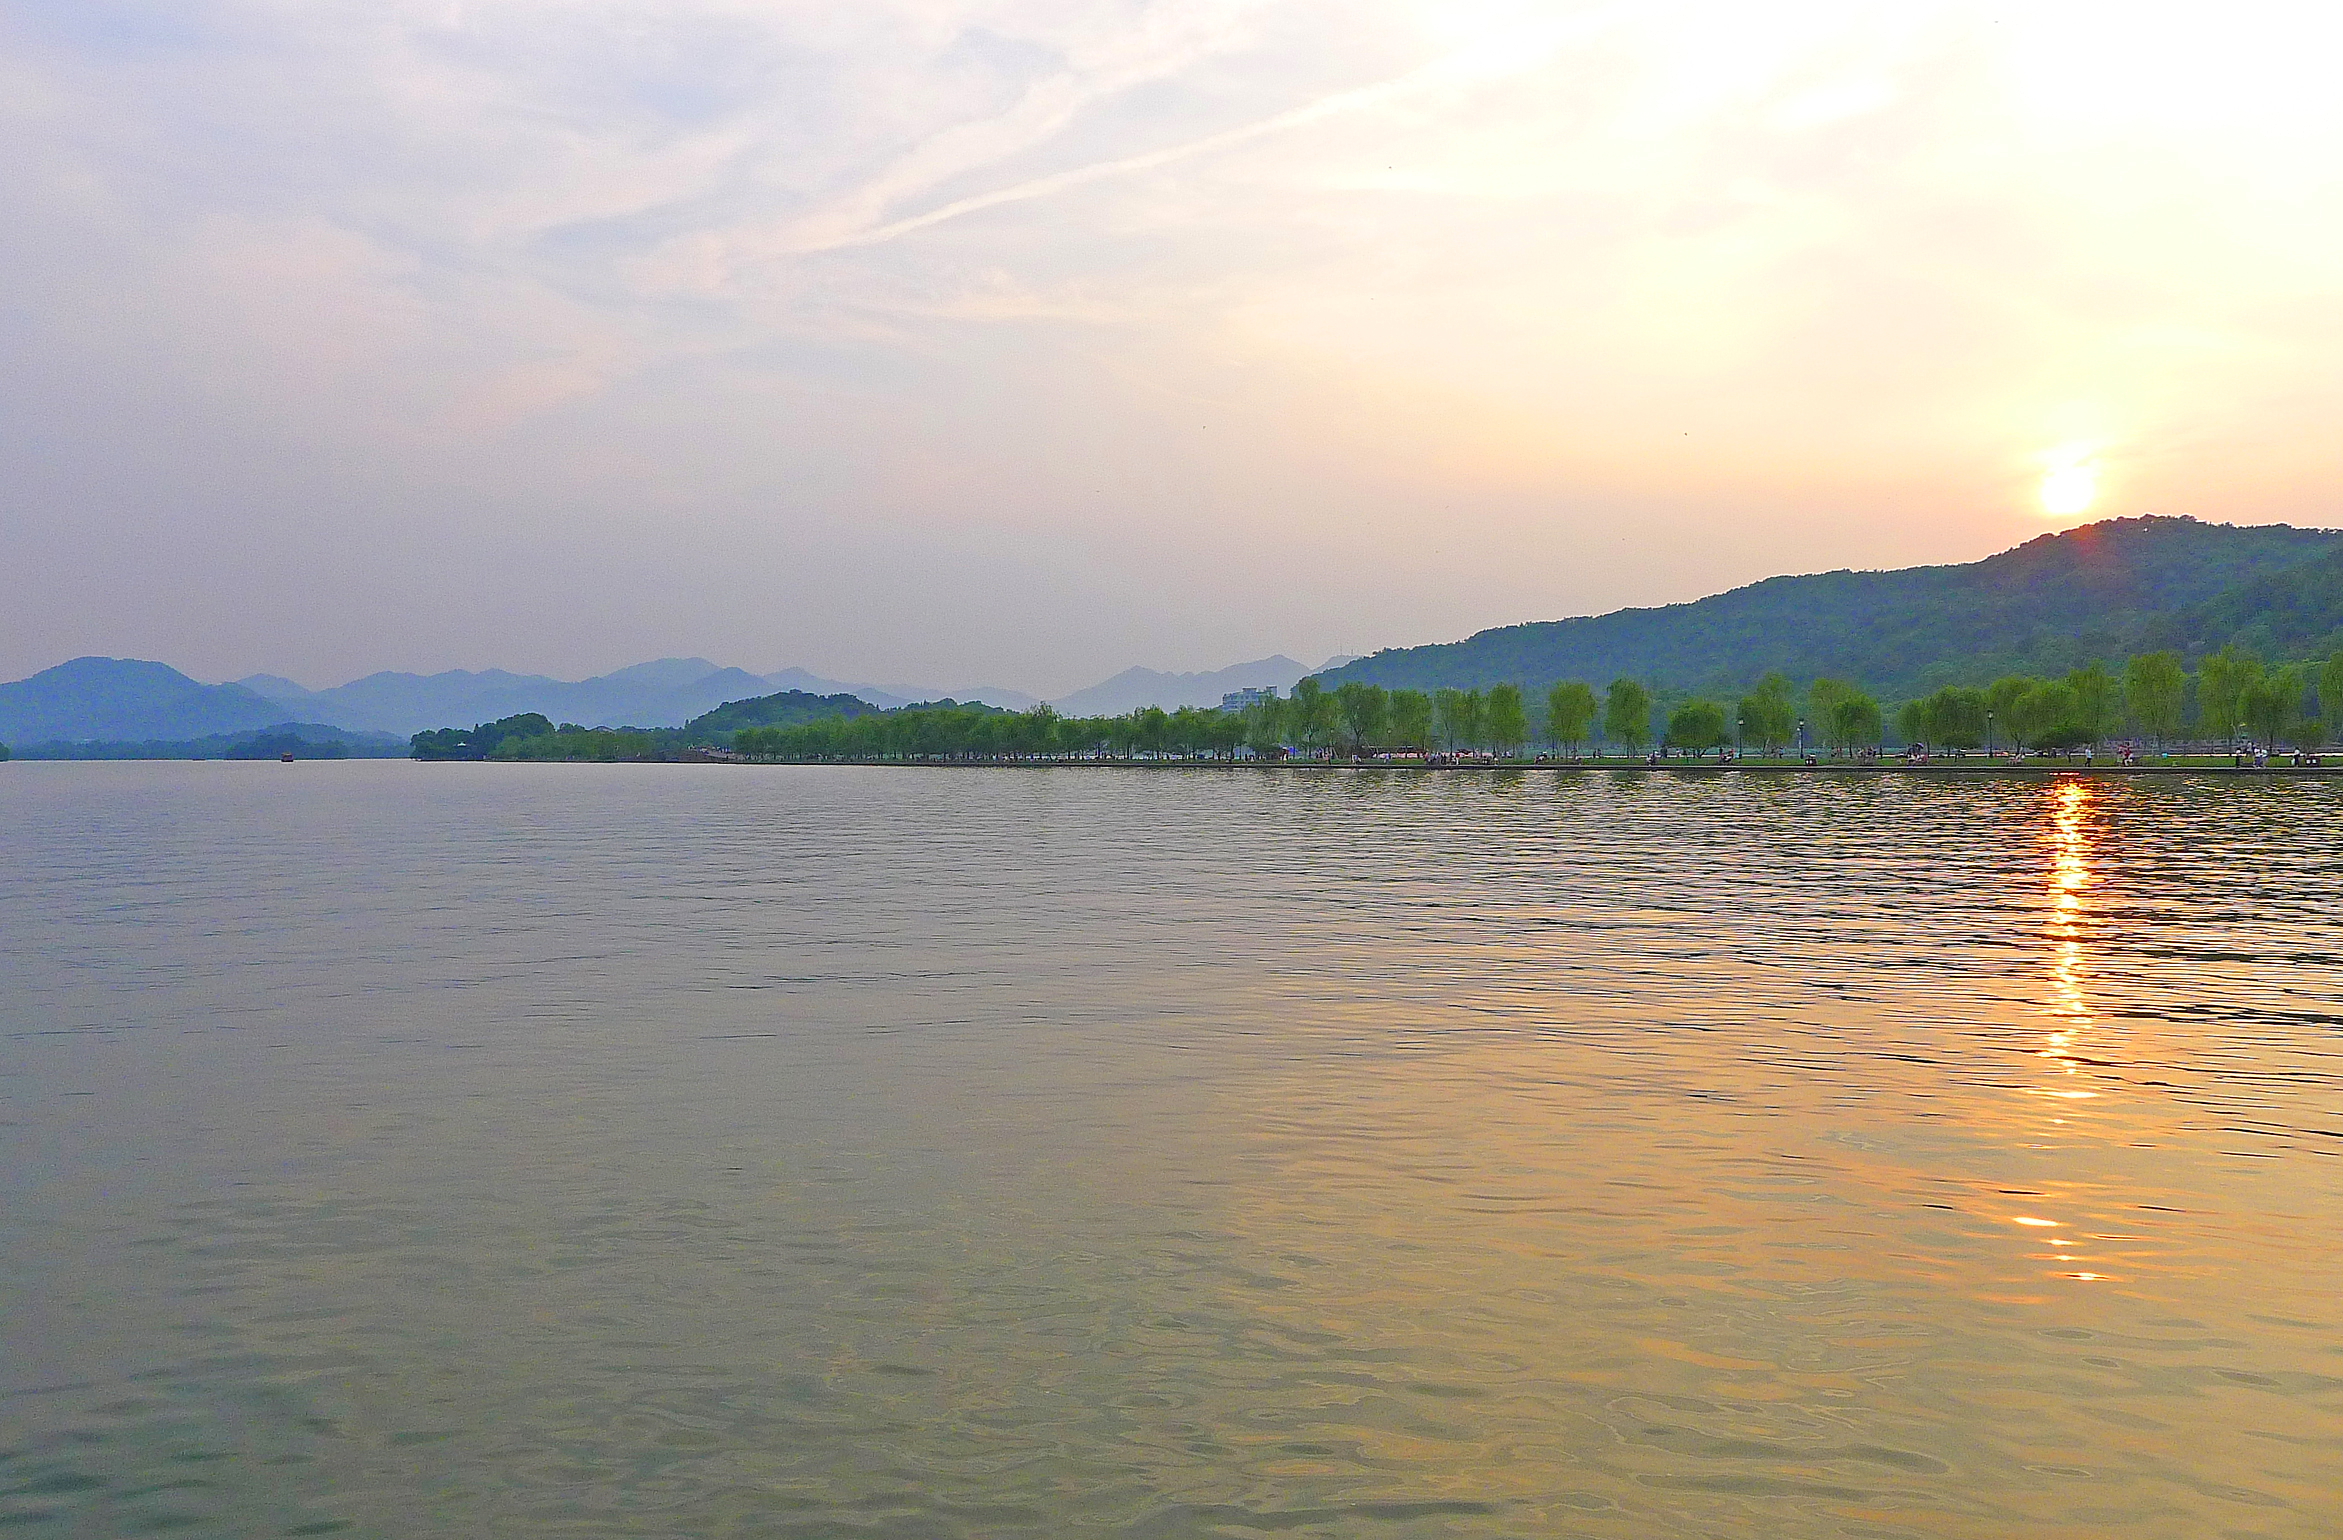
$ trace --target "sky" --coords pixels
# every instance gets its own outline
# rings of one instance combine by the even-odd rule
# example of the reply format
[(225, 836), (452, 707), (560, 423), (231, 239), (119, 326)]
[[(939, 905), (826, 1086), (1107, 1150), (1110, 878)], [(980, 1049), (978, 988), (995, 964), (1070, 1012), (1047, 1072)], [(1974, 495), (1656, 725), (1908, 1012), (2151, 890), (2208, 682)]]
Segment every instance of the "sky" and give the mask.
[(0, 0), (0, 678), (87, 653), (160, 658), (205, 679), (268, 671), (323, 686), (378, 669), (509, 668), (575, 677), (666, 654), (852, 679), (1067, 692), (1135, 663), (1180, 670), (1453, 639), (1489, 626), (1687, 599), (1776, 573), (1970, 560), (2081, 519), (2154, 511), (2232, 522), (2343, 523), (2343, 92), (2343, 12), (2315, 5), (1513, 4), (1466, 0), (854, 0)]

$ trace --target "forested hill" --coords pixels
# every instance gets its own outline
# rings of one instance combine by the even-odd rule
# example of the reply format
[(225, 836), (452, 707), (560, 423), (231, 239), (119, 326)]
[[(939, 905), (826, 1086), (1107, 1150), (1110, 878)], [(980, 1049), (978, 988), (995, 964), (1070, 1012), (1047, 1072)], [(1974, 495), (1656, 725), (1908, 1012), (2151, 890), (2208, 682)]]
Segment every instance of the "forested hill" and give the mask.
[(790, 690), (764, 696), (730, 701), (692, 719), (685, 727), (694, 741), (710, 741), (744, 728), (792, 725), (825, 717), (851, 717), (879, 712), (882, 708), (848, 693), (820, 695), (802, 691)]
[(1918, 695), (1945, 683), (1978, 683), (2002, 673), (2046, 673), (2170, 646), (2193, 656), (2235, 640), (2269, 657), (2320, 657), (2343, 645), (2343, 531), (2272, 526), (2241, 527), (2152, 515), (2107, 521), (2048, 535), (1971, 564), (1778, 577), (1689, 603), (1493, 629), (1454, 643), (1385, 650), (1317, 676), (1330, 688), (1352, 678), (1391, 687), (1474, 687), (1508, 680), (1537, 690), (1557, 680), (1639, 677), (1666, 689), (1741, 688), (1772, 669), (1800, 679), (1823, 675), (1851, 678), (1891, 698)]

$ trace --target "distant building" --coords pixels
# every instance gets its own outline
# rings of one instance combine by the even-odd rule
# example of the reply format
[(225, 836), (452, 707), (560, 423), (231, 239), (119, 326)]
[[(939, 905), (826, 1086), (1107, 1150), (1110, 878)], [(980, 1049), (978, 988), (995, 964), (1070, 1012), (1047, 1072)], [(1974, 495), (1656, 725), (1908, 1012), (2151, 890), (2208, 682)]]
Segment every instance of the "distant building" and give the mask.
[(1224, 694), (1219, 709), (1229, 712), (1240, 712), (1255, 703), (1278, 698), (1278, 688), (1274, 686), (1262, 687), (1246, 687)]

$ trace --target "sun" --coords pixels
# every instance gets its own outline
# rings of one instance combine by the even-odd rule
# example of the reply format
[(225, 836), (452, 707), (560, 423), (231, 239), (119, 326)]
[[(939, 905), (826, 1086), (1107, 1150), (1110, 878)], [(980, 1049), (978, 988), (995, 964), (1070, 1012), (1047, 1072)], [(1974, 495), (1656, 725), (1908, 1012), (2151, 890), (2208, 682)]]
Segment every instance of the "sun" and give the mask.
[(2096, 502), (2098, 494), (2099, 468), (2094, 460), (2055, 466), (2045, 476), (2039, 488), (2040, 505), (2046, 514), (2060, 518), (2083, 514)]

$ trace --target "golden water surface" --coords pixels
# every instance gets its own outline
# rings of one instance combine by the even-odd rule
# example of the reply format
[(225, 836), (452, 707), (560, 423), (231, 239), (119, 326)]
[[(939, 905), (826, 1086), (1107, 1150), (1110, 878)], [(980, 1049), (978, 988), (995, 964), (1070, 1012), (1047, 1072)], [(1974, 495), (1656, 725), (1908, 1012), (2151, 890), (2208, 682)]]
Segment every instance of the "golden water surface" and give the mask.
[(31, 1535), (888, 1536), (2303, 1536), (2343, 1534), (2343, 989), (2336, 788), (2312, 781), (1688, 780), (1623, 774), (789, 769), (352, 764), (0, 766), (0, 1390), (0, 1525)]

